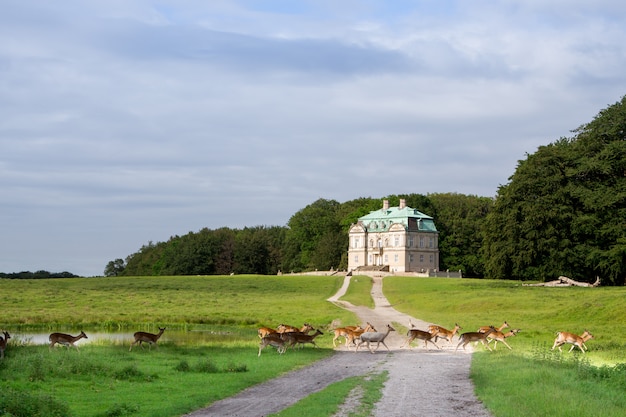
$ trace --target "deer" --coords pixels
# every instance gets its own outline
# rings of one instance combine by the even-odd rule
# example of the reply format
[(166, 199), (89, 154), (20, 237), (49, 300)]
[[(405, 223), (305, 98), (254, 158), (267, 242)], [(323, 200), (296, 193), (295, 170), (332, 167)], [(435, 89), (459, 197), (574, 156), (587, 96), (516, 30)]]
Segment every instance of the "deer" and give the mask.
[(487, 343), (492, 343), (490, 342), (495, 341), (494, 346), (494, 350), (496, 350), (497, 344), (498, 342), (502, 342), (509, 350), (513, 349), (506, 343), (505, 339), (509, 337), (515, 336), (516, 334), (520, 332), (520, 329), (513, 329), (507, 333), (503, 333), (499, 331), (495, 331), (490, 333), (487, 337)]
[(262, 338), (271, 334), (279, 333), (278, 332), (278, 331), (274, 329), (267, 327), (262, 327), (260, 328), (259, 328), (257, 333), (258, 333), (259, 338), (263, 339)]
[[(389, 350), (388, 346), (386, 345), (384, 341), (391, 331), (396, 331), (389, 323), (387, 326), (387, 332), (365, 332), (359, 336), (360, 342), (356, 345), (355, 353), (357, 352), (360, 346), (364, 343), (366, 343), (368, 348), (372, 354), (377, 351), (381, 343)], [(377, 344), (376, 349), (372, 350), (370, 344), (374, 342), (378, 343)]]
[(277, 333), (297, 332), (305, 334), (308, 334), (310, 331), (315, 330), (312, 325), (308, 323), (304, 323), (303, 327), (299, 328), (292, 326), (284, 324), (280, 324), (277, 329)]
[(424, 347), (426, 348), (428, 347), (428, 343), (432, 343), (437, 349), (441, 349), (432, 339), (435, 335), (426, 331), (421, 330), (412, 328), (407, 331), (408, 337), (404, 344), (400, 347), (408, 346), (411, 350), (411, 342), (416, 339), (423, 340), (424, 342)]
[(361, 326), (345, 326), (347, 327), (342, 327), (334, 329), (333, 347), (336, 347), (336, 342), (338, 338), (343, 337), (345, 338), (345, 343), (347, 347), (348, 344), (349, 332), (352, 332), (362, 330), (366, 330), (361, 328)]
[(350, 348), (349, 347), (350, 344), (354, 344), (356, 347), (356, 342), (360, 337), (363, 333), (370, 332), (377, 332), (376, 328), (368, 322), (365, 328), (366, 329), (355, 330), (353, 331), (347, 330), (347, 332), (346, 347)]
[(348, 347), (350, 343), (354, 344), (356, 339), (365, 332), (375, 332), (377, 331), (371, 323), (367, 322), (365, 328), (363, 328), (359, 325), (360, 326), (346, 326), (342, 328), (335, 329), (335, 336), (333, 340), (333, 346), (336, 347), (335, 340), (339, 337), (343, 336), (345, 339), (345, 346)]
[[(494, 327), (495, 326), (491, 325), (489, 326), (482, 326), (476, 331), (482, 333), (483, 333)], [(499, 327), (494, 329), (497, 331), (500, 332), (504, 329), (509, 327), (509, 325), (505, 320), (502, 325)]]
[(134, 341), (130, 345), (129, 351), (133, 350), (132, 349), (133, 345), (138, 344), (144, 349), (142, 343), (145, 342), (149, 344), (149, 351), (151, 348), (151, 346), (153, 343), (158, 350), (157, 342), (162, 335), (166, 328), (159, 328), (159, 333), (155, 334), (144, 332), (139, 331), (134, 333)]
[(309, 343), (318, 348), (318, 347), (314, 340), (316, 337), (324, 334), (318, 329), (316, 329), (315, 333), (311, 335), (304, 334), (299, 332), (289, 332), (281, 334), (281, 338), (286, 342), (284, 343), (289, 343), (290, 348), (296, 345), (303, 345)]
[(79, 348), (74, 343), (83, 338), (88, 339), (87, 335), (82, 331), (81, 331), (79, 335), (75, 336), (70, 336), (72, 335), (61, 333), (53, 333), (49, 335), (49, 343), (50, 341), (49, 350), (56, 344), (60, 344), (66, 346), (69, 350), (71, 346), (75, 347), (78, 352)]
[(262, 351), (265, 347), (269, 346), (276, 347), (278, 354), (282, 354), (286, 351), (286, 347), (285, 342), (282, 338), (278, 333), (271, 333), (261, 338), (259, 345), (258, 357), (260, 357)]
[(454, 336), (458, 331), (463, 329), (456, 322), (453, 330), (449, 330), (440, 326), (433, 325), (429, 326), (428, 331), (430, 333), (433, 335), (434, 341), (432, 342), (436, 343), (437, 339), (441, 338), (446, 340), (451, 343)]
[(595, 337), (588, 331), (584, 330), (583, 334), (579, 336), (575, 334), (566, 332), (557, 332), (557, 336), (555, 340), (552, 349), (553, 351), (556, 346), (562, 352), (561, 346), (564, 344), (573, 344), (569, 351), (570, 353), (576, 346), (584, 353), (586, 348), (585, 342)]
[(12, 338), (11, 337), (8, 332), (4, 331), (3, 332), (4, 338), (0, 336), (0, 359), (4, 359), (4, 354), (6, 347), (8, 343), (8, 339)]
[(481, 342), (489, 351), (493, 351), (492, 350), (486, 341), (487, 336), (497, 330), (492, 326), (485, 332), (470, 332), (464, 333), (460, 335), (460, 341), (455, 350), (455, 353), (462, 344), (464, 349), (466, 349), (466, 345), (472, 342)]

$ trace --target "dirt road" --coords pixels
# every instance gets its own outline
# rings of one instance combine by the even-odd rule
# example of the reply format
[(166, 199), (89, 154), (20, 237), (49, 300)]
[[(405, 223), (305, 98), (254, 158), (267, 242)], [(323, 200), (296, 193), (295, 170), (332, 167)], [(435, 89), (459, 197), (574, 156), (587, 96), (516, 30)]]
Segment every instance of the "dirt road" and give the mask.
[[(388, 371), (389, 377), (384, 386), (382, 399), (375, 406), (373, 417), (441, 417), (453, 415), (459, 417), (487, 417), (491, 416), (475, 396), (469, 374), (471, 352), (454, 352), (454, 347), (441, 341), (442, 350), (424, 349), (421, 343), (412, 349), (400, 349), (407, 336), (392, 331), (385, 341), (390, 349), (389, 353), (382, 345), (374, 355), (362, 348), (356, 353), (340, 347), (332, 357), (317, 362), (310, 366), (248, 389), (235, 396), (216, 402), (209, 407), (187, 415), (191, 417), (226, 416), (259, 417), (278, 412), (312, 393), (323, 389), (330, 384), (351, 376), (361, 375), (374, 371)], [(409, 321), (418, 328), (425, 329), (430, 324), (399, 312), (391, 306), (383, 294), (383, 278), (375, 278), (372, 293), (375, 303), (375, 309), (355, 306), (340, 300), (350, 283), (348, 276), (341, 289), (327, 301), (355, 312), (363, 323), (370, 322), (379, 330), (385, 329), (388, 323), (398, 322), (409, 328)], [(358, 401), (358, 396), (346, 403), (338, 416), (347, 415), (354, 403)]]

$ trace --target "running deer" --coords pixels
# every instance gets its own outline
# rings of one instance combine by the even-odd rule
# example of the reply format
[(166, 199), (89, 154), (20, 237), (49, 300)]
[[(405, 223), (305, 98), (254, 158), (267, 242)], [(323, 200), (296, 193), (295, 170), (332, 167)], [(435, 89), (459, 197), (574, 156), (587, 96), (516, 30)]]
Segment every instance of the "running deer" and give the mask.
[(288, 343), (291, 348), (297, 345), (303, 345), (307, 343), (311, 344), (317, 348), (318, 347), (315, 342), (314, 339), (318, 336), (323, 334), (318, 328), (313, 335), (309, 335), (298, 332), (292, 332), (282, 333), (281, 338), (285, 341), (286, 345)]
[(464, 333), (460, 335), (460, 341), (455, 350), (455, 353), (462, 344), (464, 351), (468, 343), (475, 342), (481, 342), (489, 351), (493, 351), (492, 350), (486, 341), (487, 336), (497, 330), (492, 326), (485, 332), (470, 332)]
[(375, 328), (371, 323), (367, 322), (365, 329), (360, 326), (348, 326), (339, 329), (335, 329), (335, 337), (333, 340), (333, 344), (335, 347), (335, 340), (338, 336), (337, 335), (337, 330), (341, 330), (339, 336), (345, 337), (345, 345), (348, 349), (350, 344), (356, 344), (355, 342), (360, 336), (362, 334), (366, 332), (378, 332)]
[(334, 329), (333, 347), (336, 347), (336, 342), (340, 337), (344, 337), (346, 346), (348, 345), (349, 332), (352, 332), (360, 330), (365, 330), (358, 326), (344, 326), (346, 327), (342, 327)]
[(312, 325), (308, 323), (304, 323), (303, 327), (299, 328), (292, 326), (284, 324), (280, 324), (277, 329), (278, 333), (299, 332), (304, 334), (308, 334), (310, 331), (315, 330)]
[(455, 334), (456, 335), (458, 331), (463, 329), (456, 322), (453, 330), (449, 330), (440, 326), (430, 325), (427, 332), (431, 333), (434, 340), (435, 343), (439, 338), (446, 340), (450, 343), (452, 343), (452, 340)]
[[(477, 332), (484, 333), (490, 329), (495, 327), (492, 325), (489, 326), (481, 326), (477, 331)], [(509, 324), (506, 322), (508, 321), (504, 321), (502, 325), (499, 327), (495, 328), (496, 331), (500, 332), (504, 329), (509, 327)]]
[(503, 333), (499, 331), (495, 331), (490, 333), (487, 337), (487, 342), (490, 343), (495, 340), (494, 347), (495, 351), (497, 346), (498, 341), (502, 343), (511, 350), (513, 349), (506, 343), (505, 339), (509, 337), (515, 336), (521, 329), (513, 329), (507, 333)]
[(258, 329), (258, 334), (259, 338), (263, 339), (262, 338), (269, 335), (269, 334), (273, 334), (278, 333), (277, 330), (267, 327), (262, 327)]
[(0, 336), (0, 359), (2, 359), (4, 358), (4, 354), (8, 341), (9, 338), (11, 337), (8, 332), (4, 331), (2, 333), (4, 334), (4, 338)]
[(131, 352), (133, 345), (138, 344), (144, 349), (142, 343), (145, 342), (149, 344), (149, 351), (151, 348), (151, 346), (153, 343), (158, 350), (157, 342), (162, 335), (166, 328), (159, 328), (159, 333), (155, 334), (144, 332), (134, 332), (134, 340), (131, 344), (129, 350)]
[[(356, 345), (355, 353), (357, 352), (360, 346), (364, 343), (366, 343), (368, 348), (372, 354), (378, 349), (381, 343), (389, 350), (388, 346), (386, 345), (384, 341), (391, 331), (396, 331), (392, 326), (388, 324), (387, 327), (387, 332), (384, 333), (380, 332), (365, 332), (360, 335), (360, 342)], [(372, 350), (370, 344), (376, 342), (377, 344), (376, 349)]]
[(416, 339), (423, 340), (424, 342), (424, 347), (427, 348), (428, 343), (432, 343), (437, 349), (441, 349), (432, 339), (434, 336), (434, 334), (429, 332), (413, 328), (412, 328), (407, 331), (408, 337), (404, 344), (400, 347), (408, 346), (411, 350), (411, 342)]
[(259, 345), (259, 349), (258, 356), (260, 358), (261, 352), (266, 346), (271, 346), (276, 348), (279, 354), (283, 354), (286, 350), (285, 342), (278, 333), (271, 333), (261, 338)]
[(586, 348), (585, 342), (595, 337), (592, 334), (586, 330), (579, 336), (575, 334), (566, 332), (558, 332), (552, 350), (557, 346), (561, 352), (561, 346), (564, 344), (573, 344), (569, 351), (570, 353), (576, 346), (584, 353)]
[(53, 333), (49, 335), (49, 343), (50, 341), (49, 350), (56, 344), (60, 344), (66, 346), (69, 350), (71, 346), (75, 347), (78, 352), (79, 348), (74, 343), (83, 338), (88, 339), (87, 335), (82, 331), (76, 336), (72, 336), (68, 334), (60, 333)]

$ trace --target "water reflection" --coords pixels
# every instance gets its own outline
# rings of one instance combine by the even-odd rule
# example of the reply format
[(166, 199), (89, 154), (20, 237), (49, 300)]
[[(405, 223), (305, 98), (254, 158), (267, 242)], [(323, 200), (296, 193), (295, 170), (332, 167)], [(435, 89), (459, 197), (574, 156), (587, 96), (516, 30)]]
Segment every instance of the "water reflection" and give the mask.
[[(240, 332), (224, 330), (171, 330), (167, 329), (158, 341), (162, 343), (172, 342), (178, 344), (201, 344), (221, 342), (230, 342), (238, 340), (248, 339), (251, 337)], [(134, 340), (133, 335), (134, 331), (114, 332), (92, 331), (84, 330), (89, 339), (82, 339), (77, 342), (78, 345), (100, 342), (106, 342), (122, 344), (129, 344)], [(35, 345), (50, 344), (48, 339), (52, 331), (47, 332), (11, 332), (11, 342), (18, 343)], [(54, 332), (66, 333), (75, 336), (81, 332), (74, 329), (70, 330), (61, 330), (54, 330)]]

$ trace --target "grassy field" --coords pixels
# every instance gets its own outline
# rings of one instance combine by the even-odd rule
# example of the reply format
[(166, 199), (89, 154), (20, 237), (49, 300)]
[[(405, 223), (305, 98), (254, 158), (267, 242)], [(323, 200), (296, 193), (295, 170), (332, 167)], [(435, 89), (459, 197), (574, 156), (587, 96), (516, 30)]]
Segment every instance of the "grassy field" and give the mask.
[(306, 348), (280, 356), (269, 347), (258, 357), (257, 326), (277, 327), (281, 322), (299, 326), (306, 321), (324, 330), (332, 323), (358, 324), (356, 316), (325, 301), (341, 287), (344, 277), (289, 277), (230, 276), (226, 277), (147, 277), (91, 279), (21, 280), (0, 280), (0, 291), (4, 299), (0, 327), (13, 333), (27, 329), (53, 331), (59, 328), (83, 329), (87, 333), (98, 330), (157, 330), (158, 326), (192, 330), (199, 327), (229, 334), (224, 339), (197, 345), (162, 343), (158, 349), (128, 349), (129, 342), (80, 343), (80, 353), (56, 347), (50, 351), (47, 346), (19, 344), (11, 338), (4, 361), (0, 361), (0, 416), (151, 416), (177, 416), (233, 394), (247, 387), (332, 354), (331, 337), (320, 339), (319, 344), (327, 349)]
[[(511, 327), (523, 330), (517, 336), (507, 339), (513, 350), (499, 344), (496, 352), (489, 352), (479, 347), (473, 357), (471, 374), (478, 396), (497, 417), (566, 416), (626, 416), (626, 342), (626, 318), (623, 313), (626, 291), (625, 287), (567, 288), (526, 287), (517, 282), (510, 281), (439, 279), (411, 279), (392, 277), (384, 280), (384, 293), (395, 308), (425, 320), (451, 328), (457, 323), (466, 331), (475, 331), (481, 325), (499, 325), (506, 320)], [(586, 343), (589, 349), (584, 355), (578, 350), (568, 354), (570, 345), (565, 345), (562, 353), (551, 350), (557, 330), (580, 334), (587, 328), (595, 337)]]
[[(214, 328), (231, 334), (222, 341), (190, 345), (173, 342), (162, 343), (159, 349), (128, 351), (128, 343), (108, 342), (81, 344), (81, 352), (10, 342), (4, 360), (0, 362), (0, 416), (175, 416), (203, 406), (249, 386), (332, 354), (332, 337), (325, 335), (318, 340), (323, 349), (307, 348), (280, 356), (268, 348), (258, 359), (257, 327), (285, 323), (300, 325), (306, 321), (323, 330), (333, 324), (357, 324), (357, 318), (325, 301), (340, 288), (343, 277), (300, 277), (219, 276), (36, 280), (0, 280), (3, 308), (0, 327), (11, 332), (27, 329), (79, 328), (88, 331), (100, 329), (155, 329), (159, 326), (184, 329)], [(421, 319), (450, 327), (459, 322), (464, 331), (474, 331), (479, 325), (509, 323), (511, 327), (523, 329), (518, 336), (508, 339), (513, 351), (500, 344), (496, 352), (477, 350), (472, 365), (472, 376), (478, 394), (495, 416), (625, 416), (626, 405), (623, 394), (626, 384), (626, 353), (624, 339), (626, 320), (622, 312), (626, 288), (555, 288), (523, 287), (519, 282), (463, 279), (410, 279), (390, 276), (384, 280), (384, 293), (395, 308)], [(331, 415), (347, 394), (356, 384), (378, 396), (384, 376), (378, 377), (375, 385), (358, 378), (335, 384), (301, 403), (293, 412), (306, 409), (306, 415)], [(550, 351), (557, 330), (580, 333), (586, 328), (596, 337), (588, 342), (588, 353)], [(373, 305), (369, 294), (371, 279), (355, 276), (345, 299), (359, 305)], [(320, 397), (334, 399), (323, 409), (316, 409)], [(287, 409), (278, 415), (290, 415)], [(367, 408), (358, 415), (368, 415)]]

